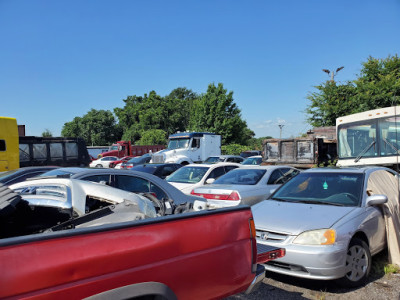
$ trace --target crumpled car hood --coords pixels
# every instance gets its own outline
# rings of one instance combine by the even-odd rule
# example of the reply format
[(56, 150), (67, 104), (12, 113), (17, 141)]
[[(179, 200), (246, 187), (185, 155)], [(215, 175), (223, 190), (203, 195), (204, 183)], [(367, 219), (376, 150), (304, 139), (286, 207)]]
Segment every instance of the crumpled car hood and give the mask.
[(283, 202), (271, 200), (265, 200), (253, 206), (252, 205), (252, 210), (256, 227), (258, 229), (279, 232), (293, 235), (297, 235), (305, 231), (326, 228), (330, 228), (339, 220), (357, 208), (355, 207), (343, 207), (328, 205), (323, 205), (296, 203)]

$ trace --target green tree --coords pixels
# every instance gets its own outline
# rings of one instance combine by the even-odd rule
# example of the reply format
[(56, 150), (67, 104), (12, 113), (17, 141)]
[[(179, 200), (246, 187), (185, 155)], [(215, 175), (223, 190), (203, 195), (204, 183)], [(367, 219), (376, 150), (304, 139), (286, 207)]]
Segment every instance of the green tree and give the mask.
[(362, 64), (362, 68), (360, 74), (357, 79), (339, 85), (334, 82), (329, 81), (320, 85), (315, 87), (318, 91), (310, 93), (307, 97), (311, 103), (306, 109), (306, 113), (308, 116), (308, 122), (313, 126), (334, 126), (338, 117), (368, 110), (400, 104), (400, 58), (396, 55), (381, 59), (377, 59), (369, 57), (367, 61)]
[(91, 109), (87, 114), (82, 117), (75, 117), (73, 121), (64, 124), (62, 131), (62, 136), (75, 137), (80, 137), (84, 139), (88, 145), (108, 145), (120, 139), (121, 135), (120, 128), (116, 124), (115, 118), (111, 111)]
[(222, 144), (230, 144), (234, 143), (243, 145), (247, 144), (254, 134), (247, 126), (246, 121), (242, 120), (240, 110), (234, 102), (233, 97), (233, 91), (227, 93), (227, 90), (223, 88), (223, 84), (219, 82), (218, 86), (211, 84), (209, 85), (206, 93), (200, 97), (197, 101), (193, 103), (193, 111), (190, 120), (190, 130), (195, 131), (204, 131), (213, 132), (222, 136)]
[(52, 137), (53, 136), (50, 130), (48, 129), (44, 129), (46, 130), (42, 133), (42, 137)]
[(141, 139), (141, 133), (150, 130), (159, 129), (165, 131), (168, 135), (179, 131), (183, 131), (187, 130), (190, 116), (190, 108), (192, 104), (196, 99), (196, 94), (185, 88), (178, 88), (173, 90), (170, 94), (165, 97), (159, 96), (155, 91), (151, 91), (148, 95), (140, 96), (129, 96), (123, 100), (125, 104), (123, 108), (115, 108), (114, 111), (124, 132), (123, 139), (128, 139), (136, 141)]
[(166, 132), (160, 129), (151, 129), (153, 130), (148, 130), (144, 132), (141, 136), (140, 140), (135, 144), (139, 145), (166, 145), (167, 141), (167, 136)]

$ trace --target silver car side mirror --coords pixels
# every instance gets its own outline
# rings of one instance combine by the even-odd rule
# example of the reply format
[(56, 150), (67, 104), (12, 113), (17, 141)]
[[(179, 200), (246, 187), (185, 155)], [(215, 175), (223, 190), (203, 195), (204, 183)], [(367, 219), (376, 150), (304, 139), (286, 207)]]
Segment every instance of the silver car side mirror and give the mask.
[(367, 206), (371, 206), (384, 204), (388, 202), (388, 199), (386, 195), (380, 194), (376, 194), (378, 195), (374, 195), (368, 196), (366, 202)]

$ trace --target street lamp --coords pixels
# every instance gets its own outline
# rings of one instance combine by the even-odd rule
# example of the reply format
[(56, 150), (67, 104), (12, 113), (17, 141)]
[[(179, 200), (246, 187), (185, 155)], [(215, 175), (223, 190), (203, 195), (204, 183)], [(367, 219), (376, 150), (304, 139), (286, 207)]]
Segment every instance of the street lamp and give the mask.
[(284, 126), (285, 125), (282, 124), (278, 125), (280, 129), (280, 140), (282, 137), (282, 129)]
[(331, 82), (334, 82), (334, 77), (338, 72), (344, 68), (344, 66), (337, 68), (335, 72), (333, 71), (331, 71), (327, 69), (322, 69), (322, 71), (328, 73), (326, 74), (331, 75)]

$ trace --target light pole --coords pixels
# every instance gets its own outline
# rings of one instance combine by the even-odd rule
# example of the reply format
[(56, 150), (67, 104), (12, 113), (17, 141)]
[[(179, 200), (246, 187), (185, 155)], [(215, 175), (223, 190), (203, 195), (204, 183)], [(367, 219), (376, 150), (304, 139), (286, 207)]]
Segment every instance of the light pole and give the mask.
[(282, 130), (284, 126), (285, 125), (282, 124), (278, 125), (280, 129), (280, 140), (282, 137)]
[(331, 71), (327, 69), (322, 69), (322, 71), (328, 73), (326, 74), (331, 75), (331, 82), (334, 82), (334, 76), (337, 75), (338, 72), (344, 68), (344, 66), (337, 68), (335, 72), (333, 71)]

